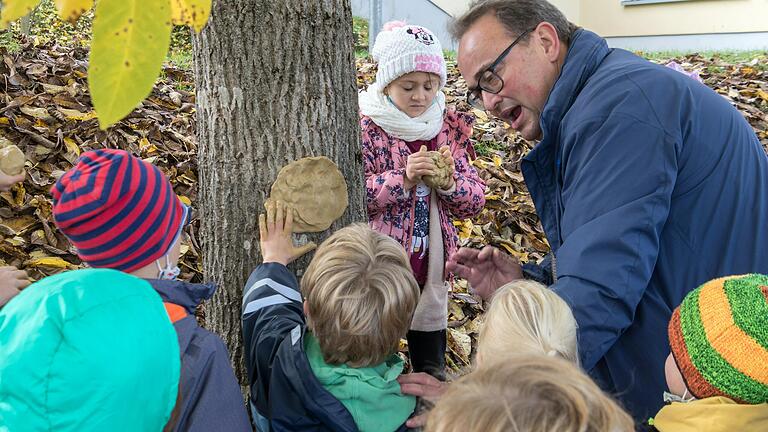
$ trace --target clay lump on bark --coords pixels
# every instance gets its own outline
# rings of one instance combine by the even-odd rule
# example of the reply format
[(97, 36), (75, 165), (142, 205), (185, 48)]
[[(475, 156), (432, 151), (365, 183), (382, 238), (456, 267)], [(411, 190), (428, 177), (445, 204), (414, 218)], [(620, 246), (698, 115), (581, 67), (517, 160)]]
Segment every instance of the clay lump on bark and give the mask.
[(343, 215), (348, 205), (347, 183), (336, 165), (328, 158), (321, 156), (303, 158), (284, 166), (280, 171), (272, 186), (269, 201), (283, 201), (294, 209), (294, 232), (320, 232), (329, 228), (333, 222)]

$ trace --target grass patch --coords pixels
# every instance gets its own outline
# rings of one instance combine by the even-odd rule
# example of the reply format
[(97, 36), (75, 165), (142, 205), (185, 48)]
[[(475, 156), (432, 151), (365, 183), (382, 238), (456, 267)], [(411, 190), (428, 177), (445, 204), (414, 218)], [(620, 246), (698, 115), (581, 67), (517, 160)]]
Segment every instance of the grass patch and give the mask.
[(189, 50), (177, 50), (169, 51), (167, 58), (168, 63), (180, 69), (191, 70), (193, 66), (193, 55), (191, 49)]
[(489, 141), (481, 140), (483, 141), (478, 141), (473, 145), (476, 153), (479, 157), (481, 156), (486, 157), (490, 155), (499, 151), (504, 152), (508, 151), (509, 149), (508, 145), (502, 142), (498, 141)]
[(754, 50), (741, 51), (731, 50), (725, 50), (723, 51), (679, 51), (635, 52), (639, 55), (649, 60), (660, 62), (674, 58), (678, 58), (693, 54), (698, 54), (706, 59), (717, 59), (723, 62), (736, 64), (741, 63), (748, 63), (758, 58), (758, 65), (762, 59), (763, 63), (768, 62), (768, 51)]
[(354, 40), (356, 51), (360, 48), (367, 50), (369, 45), (368, 32), (368, 22), (365, 18), (359, 17), (353, 17), (353, 24)]
[(8, 53), (15, 54), (21, 50), (21, 46), (18, 41), (16, 36), (14, 35), (12, 31), (4, 30), (0, 30), (0, 48), (4, 48)]

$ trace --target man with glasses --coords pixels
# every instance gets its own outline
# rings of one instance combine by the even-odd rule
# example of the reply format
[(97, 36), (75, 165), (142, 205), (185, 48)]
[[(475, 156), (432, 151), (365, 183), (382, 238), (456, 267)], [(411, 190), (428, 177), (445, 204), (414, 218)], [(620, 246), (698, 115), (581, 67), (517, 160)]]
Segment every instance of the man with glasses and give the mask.
[(467, 102), (502, 119), (527, 140), (540, 140), (520, 165), (552, 250), (544, 263), (521, 265), (495, 248), (460, 250), (447, 264), (447, 269), (467, 278), (480, 294), (487, 297), (504, 282), (523, 277), (544, 281), (570, 304), (577, 319), (581, 364), (607, 390), (617, 395), (638, 420), (646, 419), (660, 408), (665, 387), (664, 361), (668, 354), (667, 325), (672, 311), (689, 291), (706, 281), (724, 275), (768, 272), (768, 160), (755, 134), (742, 115), (711, 89), (673, 70), (650, 63), (624, 50), (610, 49), (600, 36), (573, 25), (552, 5), (543, 0), (488, 0), (477, 3), (453, 25), (454, 36), (459, 40), (458, 65), (469, 89)]

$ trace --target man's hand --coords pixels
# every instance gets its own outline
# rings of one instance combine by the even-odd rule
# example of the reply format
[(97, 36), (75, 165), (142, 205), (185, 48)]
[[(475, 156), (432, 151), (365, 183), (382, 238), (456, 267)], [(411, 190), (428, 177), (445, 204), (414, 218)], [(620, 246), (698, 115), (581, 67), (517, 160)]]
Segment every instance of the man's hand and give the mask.
[(316, 248), (316, 244), (312, 242), (298, 248), (294, 247), (291, 238), (292, 234), (293, 210), (280, 201), (275, 202), (268, 200), (265, 204), (266, 214), (259, 214), (260, 245), (264, 264), (270, 262), (274, 262), (286, 265), (308, 252)]
[(426, 146), (422, 146), (419, 152), (413, 153), (407, 158), (406, 167), (404, 178), (404, 189), (409, 190), (421, 181), (422, 176), (434, 174), (435, 166), (427, 150)]
[(16, 267), (6, 266), (4, 267), (0, 267), (0, 307), (4, 306), (9, 301), (18, 294), (24, 288), (30, 284), (26, 271), (16, 269)]
[(8, 175), (0, 171), (0, 191), (8, 191), (15, 184), (21, 182), (25, 179), (25, 172), (14, 176)]
[(486, 300), (500, 287), (509, 282), (522, 278), (522, 268), (517, 260), (492, 246), (486, 246), (481, 250), (466, 248), (461, 248), (449, 258), (446, 264), (446, 271), (451, 272), (467, 280), (476, 293)]
[[(447, 384), (428, 374), (421, 372), (402, 375), (397, 379), (401, 388), (401, 393), (420, 397), (430, 402), (435, 403), (444, 394), (447, 389)], [(424, 427), (428, 413), (427, 411), (411, 418), (405, 423), (408, 428)]]
[(455, 172), (455, 160), (453, 159), (451, 151), (449, 147), (444, 145), (438, 150), (441, 156), (445, 162), (450, 168), (450, 173), (449, 180), (450, 182), (444, 190), (450, 190), (455, 184), (454, 174)]

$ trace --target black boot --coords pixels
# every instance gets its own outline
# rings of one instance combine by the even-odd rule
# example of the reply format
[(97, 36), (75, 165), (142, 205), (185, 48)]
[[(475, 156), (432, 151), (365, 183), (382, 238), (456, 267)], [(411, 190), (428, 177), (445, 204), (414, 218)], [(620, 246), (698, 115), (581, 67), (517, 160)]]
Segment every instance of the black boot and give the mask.
[(447, 342), (446, 337), (446, 329), (429, 332), (409, 330), (407, 334), (408, 350), (413, 372), (425, 372), (444, 382), (445, 380), (445, 355)]

